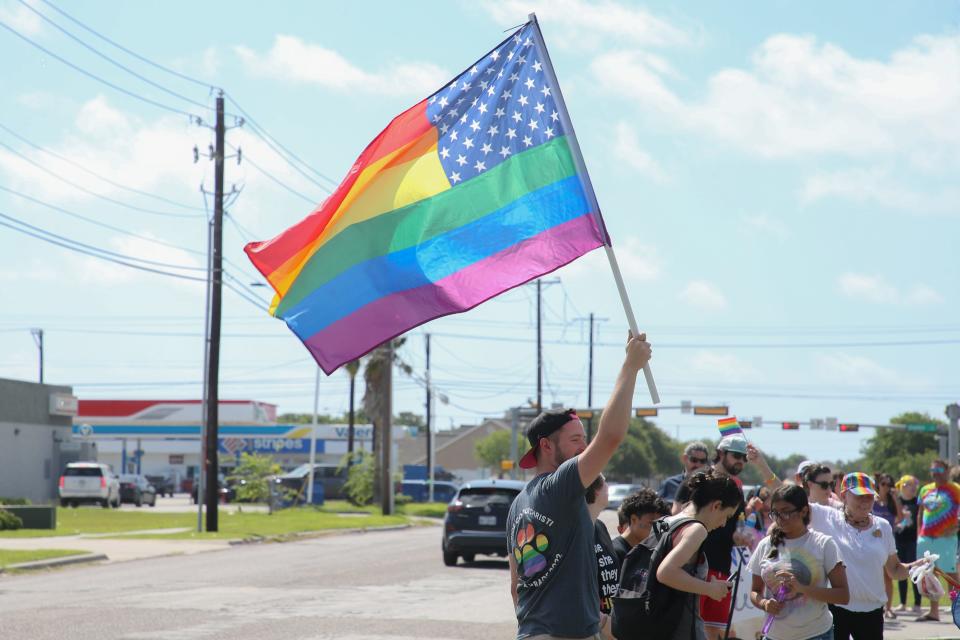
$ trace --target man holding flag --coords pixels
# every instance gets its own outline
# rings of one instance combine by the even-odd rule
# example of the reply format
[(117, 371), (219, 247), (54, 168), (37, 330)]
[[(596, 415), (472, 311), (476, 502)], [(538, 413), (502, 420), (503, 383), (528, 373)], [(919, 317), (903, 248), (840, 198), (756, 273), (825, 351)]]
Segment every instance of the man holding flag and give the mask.
[[(764, 477), (775, 477), (758, 449), (747, 441), (735, 417), (728, 417), (717, 421), (721, 438), (718, 443), (713, 461), (714, 471), (730, 476), (741, 487), (743, 482), (738, 477), (748, 461), (759, 466)], [(746, 541), (737, 540), (736, 527), (744, 508), (743, 502), (725, 525), (708, 533), (703, 549), (709, 565), (708, 579), (713, 575), (718, 580), (726, 580), (730, 577), (733, 547)], [(731, 594), (722, 600), (717, 601), (701, 596), (699, 612), (702, 619), (707, 640), (718, 640), (723, 638), (730, 615)], [(676, 493), (675, 508), (689, 501), (689, 487), (685, 482)], [(736, 635), (731, 631), (730, 636)]]

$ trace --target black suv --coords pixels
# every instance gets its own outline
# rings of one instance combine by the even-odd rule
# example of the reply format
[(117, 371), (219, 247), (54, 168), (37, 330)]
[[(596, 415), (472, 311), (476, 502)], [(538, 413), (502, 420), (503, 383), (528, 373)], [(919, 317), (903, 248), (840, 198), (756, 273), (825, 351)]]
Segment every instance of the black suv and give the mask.
[(444, 523), (442, 547), (444, 565), (455, 566), (461, 556), (465, 562), (473, 562), (477, 553), (507, 557), (506, 521), (510, 505), (525, 485), (522, 481), (492, 479), (472, 481), (462, 485), (448, 505)]

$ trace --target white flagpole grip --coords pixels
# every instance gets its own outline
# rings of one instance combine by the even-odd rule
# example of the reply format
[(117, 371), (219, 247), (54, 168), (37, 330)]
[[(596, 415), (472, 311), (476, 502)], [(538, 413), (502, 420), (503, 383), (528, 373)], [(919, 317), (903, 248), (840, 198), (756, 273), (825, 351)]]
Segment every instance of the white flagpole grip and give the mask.
[[(621, 273), (613, 248), (609, 245), (603, 245), (608, 259), (628, 321), (629, 326), (633, 336), (639, 336), (640, 332), (628, 296)], [(660, 398), (652, 373), (649, 363), (643, 366), (643, 371), (646, 382), (653, 404), (660, 404)]]

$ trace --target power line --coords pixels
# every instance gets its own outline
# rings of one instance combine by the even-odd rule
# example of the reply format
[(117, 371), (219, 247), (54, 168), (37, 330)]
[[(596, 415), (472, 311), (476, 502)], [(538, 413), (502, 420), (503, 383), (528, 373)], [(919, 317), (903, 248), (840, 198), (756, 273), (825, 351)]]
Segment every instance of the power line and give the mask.
[(80, 21), (64, 11), (48, 0), (41, 0), (45, 4), (69, 20), (95, 36), (128, 54), (154, 67), (179, 78), (196, 84), (212, 90), (215, 87), (211, 84), (191, 77), (159, 64), (123, 46)]
[(24, 0), (18, 0), (22, 5), (46, 22), (74, 41), (99, 57), (139, 79), (144, 82), (170, 95), (186, 102), (192, 105), (207, 109), (207, 105), (192, 99), (149, 79), (105, 54), (64, 28), (36, 9)]
[(81, 186), (63, 177), (44, 167), (35, 161), (3, 142), (0, 142), (0, 147), (4, 147), (9, 151), (45, 173), (56, 179), (69, 185), (78, 190), (100, 199), (125, 208), (149, 214), (174, 218), (197, 218), (202, 215), (198, 213), (192, 214), (167, 212), (144, 208), (122, 202)]
[(114, 181), (93, 171), (79, 163), (50, 150), (40, 146), (24, 137), (2, 124), (0, 124), (0, 129), (15, 137), (22, 142), (42, 152), (52, 156), (77, 168), (111, 185), (123, 190), (140, 195), (148, 197), (183, 208), (196, 211), (200, 210), (198, 206), (184, 204), (165, 197), (128, 186)]
[(148, 104), (173, 113), (187, 116), (193, 120), (199, 116), (172, 106), (156, 101), (124, 88), (91, 72), (86, 70), (51, 51), (18, 31), (1, 20), (0, 25), (17, 37), (78, 72), (117, 91)]
[(81, 248), (42, 236), (0, 220), (0, 226), (4, 226), (24, 234), (67, 249), (83, 254), (132, 268), (144, 271), (181, 279), (203, 282), (207, 279), (172, 273), (140, 265), (135, 264), (87, 251)]
[[(300, 198), (314, 206), (317, 204), (317, 200), (309, 197), (299, 192), (280, 180), (251, 160), (247, 154), (245, 154), (243, 160), (252, 166), (262, 174), (278, 185), (292, 194)], [(228, 144), (231, 149), (236, 150), (235, 146)]]
[(111, 225), (41, 200), (19, 191), (14, 190), (0, 185), (0, 190), (4, 191), (50, 209), (103, 228), (136, 238), (159, 245), (179, 250), (196, 255), (206, 256), (205, 252), (185, 247), (154, 238)]
[[(300, 158), (271, 135), (242, 108), (231, 95), (225, 93), (226, 97), (237, 109), (251, 125), (251, 129), (279, 155), (296, 168), (296, 166), (278, 150), (272, 148), (271, 141), (274, 143), (288, 155), (319, 177), (331, 183), (334, 187), (338, 185), (338, 182), (318, 171)], [(330, 188), (315, 182), (314, 183), (330, 192)]]
[(0, 213), (0, 217), (54, 239), (74, 245), (91, 251), (126, 260), (157, 266), (189, 271), (206, 271), (204, 267), (189, 266), (150, 260), (108, 250), (63, 236), (54, 233), (26, 222), (13, 216), (2, 213)]

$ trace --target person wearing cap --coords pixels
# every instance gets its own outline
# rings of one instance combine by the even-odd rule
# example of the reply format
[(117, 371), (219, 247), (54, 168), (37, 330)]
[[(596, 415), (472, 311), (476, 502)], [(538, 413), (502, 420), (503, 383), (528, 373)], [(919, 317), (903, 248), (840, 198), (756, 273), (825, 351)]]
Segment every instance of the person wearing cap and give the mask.
[(678, 505), (676, 509), (672, 509), (674, 504), (674, 499), (683, 481), (696, 471), (709, 464), (709, 456), (707, 446), (701, 442), (692, 442), (686, 445), (680, 459), (685, 472), (665, 478), (658, 491), (659, 496), (672, 510), (673, 515), (678, 513), (683, 505)]
[[(938, 555), (936, 566), (956, 581), (957, 577), (957, 566), (956, 562), (957, 546), (958, 514), (960, 510), (960, 486), (950, 481), (949, 468), (945, 461), (938, 459), (930, 464), (930, 474), (933, 481), (923, 486), (918, 495), (918, 522), (917, 557), (923, 556), (925, 551)], [(939, 620), (939, 601), (931, 599), (929, 611), (917, 618), (918, 621)]]
[(844, 476), (841, 493), (842, 510), (810, 502), (811, 529), (831, 537), (836, 542), (846, 569), (849, 588), (849, 602), (842, 605), (829, 605), (834, 621), (834, 640), (875, 640), (883, 637), (884, 621), (883, 613), (887, 598), (884, 586), (884, 572), (896, 580), (908, 579), (908, 568), (921, 561), (904, 564), (898, 558), (892, 529), (889, 522), (870, 513), (877, 493), (874, 480), (866, 473), (854, 472)]
[(814, 461), (810, 460), (803, 460), (798, 466), (795, 476), (795, 483), (799, 486), (804, 487), (804, 481), (805, 473), (808, 469), (818, 464)]
[[(741, 488), (743, 482), (738, 478), (748, 461), (758, 465), (764, 477), (776, 479), (760, 452), (739, 433), (722, 437), (717, 446), (712, 467), (716, 472), (729, 477)], [(718, 580), (726, 580), (730, 577), (733, 547), (739, 544), (748, 546), (753, 540), (739, 537), (736, 530), (740, 515), (744, 512), (744, 504), (742, 500), (733, 516), (722, 526), (713, 530), (707, 535), (703, 550), (709, 566), (708, 575)], [(699, 612), (704, 624), (704, 630), (707, 640), (717, 640), (725, 636), (731, 603), (731, 598), (729, 593), (726, 598), (719, 601), (702, 596), (699, 603)], [(682, 484), (675, 497), (674, 514), (690, 500), (689, 479)], [(731, 629), (730, 636), (736, 635)]]
[(597, 433), (588, 445), (583, 425), (573, 410), (543, 412), (532, 421), (526, 433), (531, 448), (520, 461), (521, 468), (536, 469), (536, 475), (516, 497), (510, 508), (506, 528), (513, 600), (518, 622), (517, 639), (533, 640), (565, 638), (599, 639), (601, 631), (609, 626), (609, 618), (601, 616), (597, 595), (599, 591), (597, 560), (594, 547), (595, 528), (585, 501), (585, 491), (601, 473), (626, 436), (632, 411), (631, 406), (638, 372), (651, 358), (651, 346), (642, 335), (627, 342), (626, 355), (611, 396), (602, 414)]

